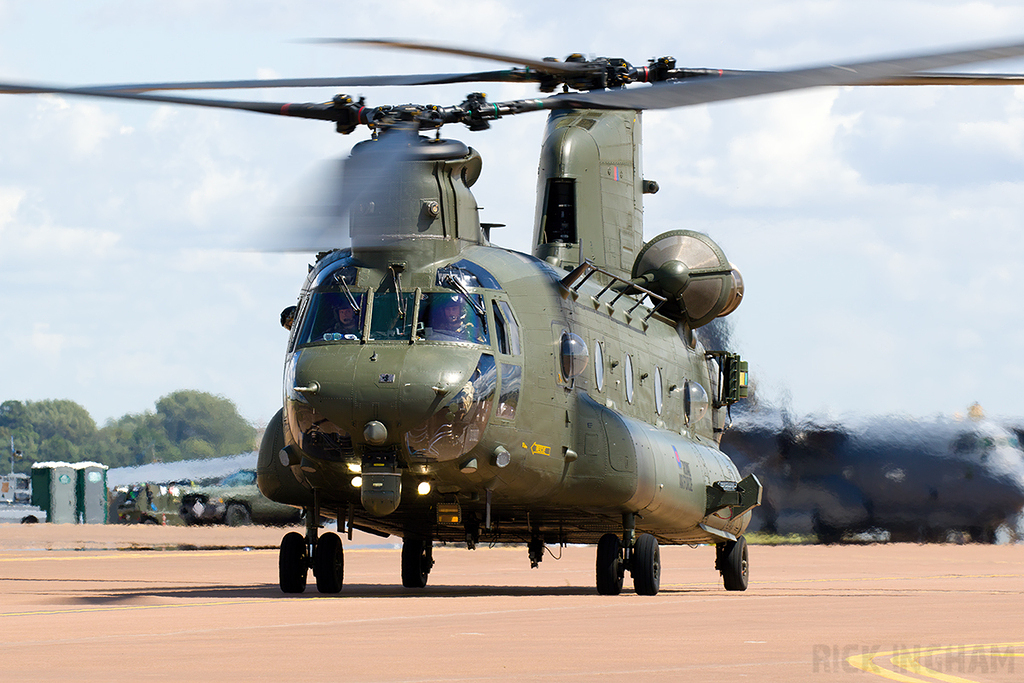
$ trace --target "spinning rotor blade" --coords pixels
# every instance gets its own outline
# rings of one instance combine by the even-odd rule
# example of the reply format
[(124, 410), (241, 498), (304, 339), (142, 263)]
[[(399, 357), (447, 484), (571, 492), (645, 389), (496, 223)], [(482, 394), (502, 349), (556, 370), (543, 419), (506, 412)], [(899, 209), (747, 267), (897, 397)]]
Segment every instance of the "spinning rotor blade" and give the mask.
[(316, 104), (303, 104), (262, 102), (196, 98), (125, 91), (114, 91), (104, 90), (94, 87), (68, 87), (33, 84), (0, 83), (0, 94), (62, 94), (66, 95), (185, 105), (238, 110), (277, 115), (336, 121), (336, 116), (331, 113), (332, 103)]
[[(933, 69), (1024, 55), (1024, 43), (1016, 44), (784, 71), (754, 72), (720, 71), (703, 69), (677, 70), (683, 78), (644, 88), (620, 88), (493, 104), (480, 101), (473, 107), (460, 106), (423, 108), (433, 111), (432, 119), (420, 118), (425, 127), (437, 127), (446, 123), (463, 122), (473, 128), (485, 128), (487, 120), (530, 111), (571, 108), (646, 109), (674, 108), (822, 86), (865, 85), (981, 84), (1015, 84), (1024, 82), (1024, 76), (1009, 74), (988, 75), (919, 73)], [(371, 118), (369, 108), (352, 105), (352, 101), (317, 103), (280, 103), (198, 98), (139, 91), (190, 87), (194, 89), (219, 87), (216, 82), (75, 87), (71, 88), (33, 84), (0, 83), (0, 93), (15, 94), (48, 93), (239, 110), (337, 122), (339, 132), (350, 132), (360, 123), (382, 128), (394, 123)], [(324, 42), (367, 44), (444, 52), (520, 63), (550, 73), (593, 73), (595, 63), (540, 62), (502, 55), (403, 42), (335, 39)], [(350, 82), (344, 79), (282, 79), (268, 83), (292, 87)], [(393, 84), (407, 77), (353, 77), (364, 84)], [(515, 80), (530, 80), (533, 75), (528, 72), (481, 72)], [(257, 87), (264, 81), (224, 81), (225, 87)], [(434, 76), (411, 76), (406, 84), (423, 84)], [(473, 79), (477, 74), (435, 76)]]
[[(548, 100), (561, 100), (566, 107), (646, 110), (681, 107), (822, 86), (898, 84), (898, 79), (905, 78), (927, 82), (928, 75), (915, 72), (973, 63), (1024, 56), (1024, 42), (978, 49), (917, 55), (905, 57), (783, 71), (767, 72), (658, 84), (648, 88), (627, 89), (556, 96)], [(994, 83), (1016, 83), (1012, 80), (998, 80)]]
[(387, 243), (377, 234), (359, 234), (354, 237), (350, 234), (349, 213), (355, 211), (366, 213), (386, 206), (392, 199), (387, 193), (401, 187), (408, 173), (408, 164), (416, 156), (414, 146), (421, 143), (414, 124), (392, 126), (374, 140), (361, 143), (361, 149), (348, 158), (326, 162), (307, 182), (303, 182), (300, 200), (289, 203), (272, 212), (271, 221), (245, 247), (263, 251), (288, 252), (315, 252), (354, 247), (369, 248)]
[(578, 74), (582, 72), (591, 71), (594, 67), (585, 63), (546, 61), (505, 54), (472, 50), (418, 42), (381, 39), (363, 39), (326, 38), (322, 39), (311, 39), (305, 42), (320, 44), (334, 44), (389, 48), (463, 56), (510, 64), (515, 64), (546, 73), (555, 74)]
[[(399, 75), (274, 79), (258, 79), (215, 81), (115, 84), (73, 88), (73, 94), (88, 94), (119, 93), (132, 94), (161, 91), (209, 90), (321, 87), (341, 87), (410, 86), (484, 82), (518, 82), (534, 80), (528, 72), (511, 70), (444, 74)], [(45, 86), (20, 86), (13, 84), (2, 84), (0, 88), (0, 94), (12, 94), (62, 92), (67, 91), (57, 87), (49, 89)]]
[(919, 73), (860, 85), (896, 86), (915, 85), (1015, 85), (1024, 84), (1024, 74), (985, 74), (963, 73), (934, 73)]

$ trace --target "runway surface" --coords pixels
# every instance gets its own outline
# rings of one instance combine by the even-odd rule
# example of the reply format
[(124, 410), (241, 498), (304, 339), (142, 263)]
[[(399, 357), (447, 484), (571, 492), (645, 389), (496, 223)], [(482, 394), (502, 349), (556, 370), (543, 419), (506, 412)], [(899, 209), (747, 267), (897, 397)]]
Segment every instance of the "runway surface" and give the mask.
[(277, 589), (277, 545), (284, 530), (257, 528), (90, 527), (66, 525), (1, 525), (0, 530), (0, 678), (5, 680), (387, 681), (824, 681), (1022, 681), (1024, 672), (1024, 546), (938, 545), (799, 546), (751, 547), (751, 587), (744, 593), (725, 592), (715, 569), (713, 547), (662, 547), (662, 591), (654, 598), (634, 595), (629, 578), (622, 596), (598, 596), (594, 588), (594, 548), (569, 546), (530, 570), (526, 548), (437, 548), (429, 587), (419, 590), (401, 588), (397, 540), (361, 535), (346, 543), (344, 590), (334, 597), (317, 594), (313, 580), (304, 595), (286, 596)]

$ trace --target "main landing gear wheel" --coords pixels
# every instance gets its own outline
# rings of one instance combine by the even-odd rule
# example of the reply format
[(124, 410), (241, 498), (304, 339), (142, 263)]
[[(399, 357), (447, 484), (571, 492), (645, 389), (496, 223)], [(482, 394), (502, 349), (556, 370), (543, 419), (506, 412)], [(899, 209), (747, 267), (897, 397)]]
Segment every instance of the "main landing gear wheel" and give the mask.
[(281, 543), (279, 555), (279, 581), (282, 592), (287, 593), (302, 593), (306, 586), (308, 570), (308, 559), (306, 542), (304, 536), (296, 532), (291, 532), (285, 535)]
[(432, 554), (432, 544), (430, 540), (406, 538), (403, 542), (402, 553), (402, 582), (404, 587), (413, 588), (424, 588), (427, 584), (429, 574), (433, 565)]
[(320, 593), (337, 593), (341, 591), (343, 585), (344, 565), (343, 547), (340, 537), (334, 533), (326, 533), (318, 539), (314, 552), (314, 570), (317, 588)]
[(716, 545), (716, 567), (723, 577), (725, 589), (731, 591), (743, 591), (747, 589), (749, 578), (749, 569), (747, 545), (745, 538), (741, 537), (736, 540)]
[(652, 534), (642, 534), (636, 540), (631, 559), (632, 563), (631, 572), (636, 593), (640, 595), (656, 595), (660, 587), (660, 551), (657, 539)]
[(598, 593), (602, 595), (618, 595), (621, 591), (623, 585), (624, 567), (622, 560), (621, 544), (616, 534), (608, 533), (600, 538), (597, 548), (596, 571), (596, 581)]

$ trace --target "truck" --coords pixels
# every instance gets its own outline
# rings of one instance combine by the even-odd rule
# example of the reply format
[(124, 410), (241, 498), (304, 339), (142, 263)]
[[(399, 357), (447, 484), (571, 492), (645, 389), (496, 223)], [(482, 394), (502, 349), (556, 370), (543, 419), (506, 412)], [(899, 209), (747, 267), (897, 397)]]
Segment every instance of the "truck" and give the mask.
[(31, 504), (31, 476), (23, 474), (12, 473), (8, 475), (0, 475), (0, 523), (35, 523), (47, 521), (47, 515), (45, 511), (38, 507)]

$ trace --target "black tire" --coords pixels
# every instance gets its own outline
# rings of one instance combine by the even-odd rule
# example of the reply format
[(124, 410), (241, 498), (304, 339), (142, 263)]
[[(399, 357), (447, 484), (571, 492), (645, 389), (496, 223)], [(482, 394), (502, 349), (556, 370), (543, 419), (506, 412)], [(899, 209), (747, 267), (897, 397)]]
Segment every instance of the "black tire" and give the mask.
[(656, 595), (660, 587), (660, 551), (657, 539), (652, 534), (642, 534), (636, 540), (633, 552), (631, 573), (633, 578), (634, 588), (638, 595)]
[(225, 514), (225, 523), (229, 526), (235, 527), (240, 526), (248, 526), (252, 524), (251, 514), (249, 510), (244, 504), (238, 503), (232, 503), (227, 506)]
[(725, 589), (731, 591), (743, 591), (747, 589), (749, 578), (749, 569), (747, 543), (744, 537), (740, 537), (737, 541), (731, 541), (723, 544), (720, 552), (719, 569), (722, 575)]
[(303, 535), (296, 532), (291, 532), (285, 535), (281, 543), (279, 555), (279, 581), (282, 592), (287, 593), (302, 593), (305, 589), (307, 580), (308, 566), (307, 545)]
[(427, 584), (430, 571), (433, 565), (432, 554), (432, 542), (428, 540), (405, 538), (403, 542), (402, 553), (402, 582), (404, 587), (413, 588), (424, 588)]
[(319, 538), (314, 551), (314, 572), (317, 588), (320, 593), (337, 593), (341, 591), (343, 586), (344, 566), (343, 548), (341, 539), (336, 533), (326, 533)]
[(596, 567), (596, 584), (598, 593), (602, 595), (616, 595), (620, 594), (623, 584), (624, 573), (621, 558), (621, 545), (618, 536), (612, 533), (607, 533), (601, 537), (597, 546)]

